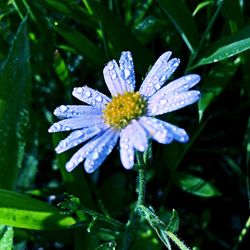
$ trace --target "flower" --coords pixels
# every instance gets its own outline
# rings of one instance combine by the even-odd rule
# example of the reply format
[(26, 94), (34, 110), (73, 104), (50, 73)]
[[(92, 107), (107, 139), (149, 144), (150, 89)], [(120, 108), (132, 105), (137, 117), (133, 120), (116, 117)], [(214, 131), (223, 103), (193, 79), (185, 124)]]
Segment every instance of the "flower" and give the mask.
[(98, 91), (86, 86), (73, 88), (73, 96), (89, 105), (63, 105), (55, 109), (54, 114), (63, 120), (55, 123), (49, 128), (48, 132), (54, 132), (74, 130), (67, 138), (61, 141), (55, 149), (57, 153), (61, 153), (84, 142), (89, 141), (78, 150), (66, 164), (66, 170), (71, 171), (85, 159), (84, 166), (86, 172), (91, 173), (95, 171), (103, 162), (110, 153), (120, 137), (120, 156), (122, 164), (126, 169), (131, 169), (134, 164), (134, 155), (135, 149), (142, 152), (147, 149), (149, 137), (163, 144), (168, 144), (175, 140), (184, 143), (188, 141), (188, 136), (185, 130), (153, 117), (158, 115), (174, 111), (196, 102), (199, 98), (200, 92), (196, 90), (188, 90), (200, 81), (200, 76), (196, 74), (190, 74), (173, 81), (162, 87), (179, 65), (180, 60), (176, 58), (170, 59), (172, 53), (168, 51), (161, 55), (149, 72), (140, 87), (139, 91), (135, 92), (135, 77), (133, 61), (130, 51), (122, 52), (119, 62), (119, 67), (115, 60), (110, 61), (104, 68), (103, 72), (105, 81), (113, 99), (111, 99)]

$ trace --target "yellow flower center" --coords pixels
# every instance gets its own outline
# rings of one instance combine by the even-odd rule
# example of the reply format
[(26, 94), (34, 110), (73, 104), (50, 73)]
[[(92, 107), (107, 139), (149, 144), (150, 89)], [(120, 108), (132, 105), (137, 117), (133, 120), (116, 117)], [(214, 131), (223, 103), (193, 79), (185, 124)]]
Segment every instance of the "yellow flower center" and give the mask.
[(139, 92), (126, 92), (126, 93), (122, 95), (118, 94), (117, 96), (113, 98), (111, 102), (107, 104), (105, 110), (103, 111), (105, 123), (117, 129), (121, 129), (128, 125), (131, 121), (132, 120), (137, 118), (145, 114), (146, 110), (146, 101), (141, 95)]

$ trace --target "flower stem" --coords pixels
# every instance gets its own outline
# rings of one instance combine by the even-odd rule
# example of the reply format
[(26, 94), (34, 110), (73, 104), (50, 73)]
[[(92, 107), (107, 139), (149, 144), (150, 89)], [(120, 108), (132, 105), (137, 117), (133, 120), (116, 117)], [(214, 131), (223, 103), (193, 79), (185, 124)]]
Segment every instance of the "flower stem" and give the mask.
[(145, 187), (146, 183), (145, 168), (145, 163), (144, 163), (142, 154), (138, 152), (136, 152), (137, 161), (139, 166), (137, 180), (137, 184), (136, 191), (138, 195), (136, 205), (134, 209), (131, 214), (130, 218), (126, 226), (126, 228), (123, 240), (123, 250), (127, 250), (130, 249), (130, 246), (135, 237), (137, 225), (138, 225), (138, 221), (140, 216), (139, 212), (140, 208), (140, 206), (144, 204), (145, 200)]

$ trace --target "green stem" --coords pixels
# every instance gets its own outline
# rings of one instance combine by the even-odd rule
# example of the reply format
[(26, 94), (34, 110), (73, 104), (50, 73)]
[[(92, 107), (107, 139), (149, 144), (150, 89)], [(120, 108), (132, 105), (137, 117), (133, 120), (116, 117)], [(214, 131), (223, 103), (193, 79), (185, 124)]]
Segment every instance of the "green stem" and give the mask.
[(145, 187), (146, 183), (145, 168), (145, 162), (144, 164), (142, 153), (136, 152), (136, 156), (139, 167), (137, 179), (137, 184), (136, 191), (138, 195), (136, 205), (134, 209), (131, 214), (130, 218), (126, 226), (126, 228), (123, 240), (123, 250), (129, 250), (132, 242), (134, 240), (136, 233), (136, 229), (138, 224), (138, 220), (140, 216), (139, 211), (140, 213), (140, 206), (144, 204), (145, 200)]

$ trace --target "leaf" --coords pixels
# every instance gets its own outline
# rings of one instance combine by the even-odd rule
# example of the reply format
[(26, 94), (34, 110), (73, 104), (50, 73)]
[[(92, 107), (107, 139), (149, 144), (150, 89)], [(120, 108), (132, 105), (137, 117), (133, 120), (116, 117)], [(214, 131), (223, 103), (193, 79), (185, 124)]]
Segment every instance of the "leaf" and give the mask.
[(194, 53), (194, 51), (197, 46), (199, 41), (197, 27), (192, 16), (184, 2), (180, 0), (158, 0), (159, 3), (163, 10), (167, 15), (176, 28), (179, 33), (184, 41), (191, 52), (192, 53)]
[(166, 227), (166, 230), (169, 231), (173, 232), (174, 233), (178, 231), (179, 229), (180, 218), (179, 217), (177, 212), (175, 212), (177, 211), (173, 209), (172, 212), (172, 214)]
[[(116, 13), (114, 13), (107, 8), (107, 7), (96, 1), (83, 1), (88, 3), (89, 7), (90, 5), (91, 10), (96, 17), (101, 23), (102, 30), (107, 38), (104, 42), (106, 43), (110, 43), (113, 49), (112, 50), (116, 51), (116, 54), (120, 55), (121, 51), (128, 50), (132, 51), (135, 63), (139, 71), (145, 73), (149, 64), (153, 62), (151, 61), (152, 57), (148, 51), (134, 36), (128, 28), (124, 26), (119, 19)], [(111, 56), (116, 56), (115, 54)]]
[(7, 250), (12, 250), (13, 248), (13, 237), (14, 233), (13, 228), (8, 226), (0, 225), (0, 249)]
[(59, 25), (55, 25), (55, 29), (58, 33), (61, 36), (72, 46), (76, 49), (77, 52), (85, 56), (89, 60), (93, 63), (98, 66), (103, 66), (104, 62), (104, 54), (102, 50), (98, 47), (88, 38), (83, 34), (75, 30), (72, 30), (64, 28)]
[(29, 42), (26, 27), (27, 17), (21, 23), (17, 32), (13, 40), (13, 43), (7, 58), (1, 66), (0, 71), (0, 137), (0, 187), (8, 189), (14, 188), (18, 168), (21, 168), (22, 159), (23, 159), (27, 128), (29, 123), (29, 108), (31, 89), (31, 78), (30, 61)]
[(71, 226), (76, 223), (75, 219), (73, 217), (67, 216), (60, 214), (59, 210), (51, 205), (46, 203), (15, 192), (0, 189), (0, 224), (4, 224), (10, 226), (27, 229), (40, 230), (53, 230), (67, 228)]
[(218, 64), (214, 66), (208, 74), (209, 75), (205, 78), (200, 90), (201, 92), (202, 93), (198, 103), (199, 114), (199, 118), (200, 122), (203, 117), (205, 111), (209, 106), (222, 92), (227, 86), (231, 81), (232, 78), (235, 74), (241, 63), (240, 59), (233, 62), (229, 62), (222, 64)]
[(228, 58), (250, 49), (250, 26), (247, 26), (247, 27), (243, 29), (219, 40), (213, 44), (207, 49), (205, 50), (207, 51), (198, 61), (192, 68), (198, 67), (199, 66), (208, 64), (213, 63), (224, 60)]
[(221, 194), (217, 188), (212, 184), (206, 181), (199, 177), (183, 172), (179, 172), (175, 177), (175, 184), (183, 190), (194, 195), (202, 197), (211, 197), (220, 196)]

